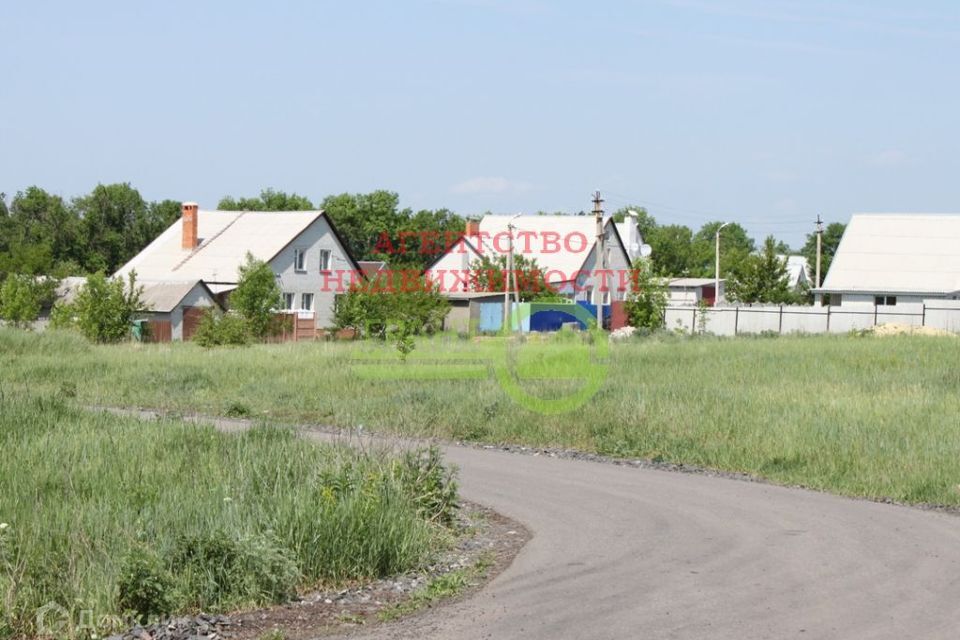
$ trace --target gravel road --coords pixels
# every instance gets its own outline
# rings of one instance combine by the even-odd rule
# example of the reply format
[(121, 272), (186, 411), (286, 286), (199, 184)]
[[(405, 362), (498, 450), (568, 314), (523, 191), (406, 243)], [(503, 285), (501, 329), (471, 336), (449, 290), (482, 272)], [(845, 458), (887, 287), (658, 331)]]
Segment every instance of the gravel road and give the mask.
[(355, 638), (511, 639), (734, 638), (957, 638), (960, 630), (960, 520), (957, 516), (730, 479), (450, 446), (444, 449), (448, 459), (460, 467), (463, 496), (524, 523), (534, 535), (510, 567), (474, 597), (408, 619), (352, 634)]

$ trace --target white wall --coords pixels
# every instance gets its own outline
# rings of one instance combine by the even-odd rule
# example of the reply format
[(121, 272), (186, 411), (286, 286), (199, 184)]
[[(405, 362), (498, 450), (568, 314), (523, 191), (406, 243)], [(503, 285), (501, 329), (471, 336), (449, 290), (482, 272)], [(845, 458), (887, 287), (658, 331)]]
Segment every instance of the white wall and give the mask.
[[(893, 323), (937, 328), (960, 332), (960, 301), (931, 299), (918, 304), (910, 300), (901, 306), (899, 297), (896, 306), (855, 305), (835, 307), (817, 306), (746, 306), (714, 307), (708, 309), (705, 330), (710, 333), (727, 336), (764, 332), (791, 333), (846, 333), (853, 330), (868, 329), (876, 325)], [(666, 329), (681, 329), (688, 332), (698, 330), (700, 310), (694, 307), (670, 305), (665, 311)]]
[[(271, 268), (280, 276), (278, 282), (283, 292), (294, 294), (294, 307), (299, 310), (303, 293), (310, 293), (314, 294), (313, 307), (317, 328), (325, 328), (333, 326), (333, 317), (335, 297), (350, 288), (350, 276), (353, 266), (329, 225), (325, 217), (319, 217), (301, 233), (270, 262)], [(321, 249), (331, 250), (330, 272), (328, 278), (319, 270)], [(294, 253), (296, 249), (306, 250), (305, 272), (299, 272), (294, 269)], [(341, 272), (340, 283), (338, 284), (337, 271)]]

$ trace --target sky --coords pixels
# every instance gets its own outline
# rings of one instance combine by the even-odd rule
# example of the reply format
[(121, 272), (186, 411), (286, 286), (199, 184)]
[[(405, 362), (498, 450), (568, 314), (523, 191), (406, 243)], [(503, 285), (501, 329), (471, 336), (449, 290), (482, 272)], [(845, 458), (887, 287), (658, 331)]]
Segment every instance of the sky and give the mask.
[(10, 195), (34, 184), (69, 198), (89, 192), (97, 183), (130, 182), (148, 199), (194, 200), (211, 209), (223, 195), (255, 195), (265, 187), (297, 192), (318, 201), (328, 194), (389, 189), (399, 193), (403, 207), (451, 209), (461, 214), (589, 210), (592, 191), (601, 190), (608, 212), (629, 204), (645, 206), (660, 223), (698, 227), (707, 220), (739, 220), (758, 240), (770, 233), (798, 247), (818, 216), (845, 223), (855, 211), (959, 211), (960, 4), (953, 0), (900, 2), (885, 0), (671, 0), (574, 2), (538, 0), (273, 1), (55, 2), (5, 3), (0, 40), (0, 190)]

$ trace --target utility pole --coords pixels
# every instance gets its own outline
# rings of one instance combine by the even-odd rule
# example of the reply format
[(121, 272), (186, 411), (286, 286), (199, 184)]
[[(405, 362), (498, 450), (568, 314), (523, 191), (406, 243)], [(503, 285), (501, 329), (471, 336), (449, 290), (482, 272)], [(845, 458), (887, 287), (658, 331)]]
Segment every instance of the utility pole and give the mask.
[(821, 283), (821, 269), (823, 222), (819, 213), (816, 222), (817, 228), (816, 233), (817, 237), (816, 252), (816, 263), (815, 282), (816, 288), (820, 289)]
[(606, 287), (604, 239), (603, 218), (603, 214), (602, 203), (604, 202), (599, 191), (595, 191), (593, 200), (594, 212), (597, 228), (597, 238), (596, 242), (597, 258), (596, 262), (599, 266), (598, 272), (600, 276), (599, 286), (596, 290), (597, 318), (597, 329), (603, 329), (603, 292)]
[(512, 330), (510, 323), (511, 316), (510, 311), (510, 282), (513, 269), (513, 251), (512, 224), (508, 222), (508, 231), (509, 249), (506, 261), (506, 273), (504, 273), (504, 297), (503, 320), (503, 331), (509, 334)]
[(715, 236), (715, 281), (714, 302), (714, 306), (718, 306), (720, 299), (720, 231), (731, 223), (727, 222), (722, 224), (717, 228)]

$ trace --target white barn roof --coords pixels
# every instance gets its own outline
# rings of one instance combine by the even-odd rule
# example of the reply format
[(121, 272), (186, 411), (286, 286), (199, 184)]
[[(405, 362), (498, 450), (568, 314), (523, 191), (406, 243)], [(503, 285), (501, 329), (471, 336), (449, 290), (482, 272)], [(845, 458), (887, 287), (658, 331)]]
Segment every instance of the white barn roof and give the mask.
[(118, 270), (116, 275), (124, 277), (132, 270), (136, 270), (138, 281), (179, 281), (236, 282), (239, 265), (243, 264), (247, 251), (260, 260), (269, 261), (318, 218), (323, 215), (323, 211), (279, 212), (201, 211), (197, 212), (199, 246), (193, 251), (182, 250), (182, 218), (176, 221), (136, 256)]
[(855, 214), (846, 228), (821, 290), (826, 293), (835, 292), (946, 294), (960, 291), (960, 214)]

